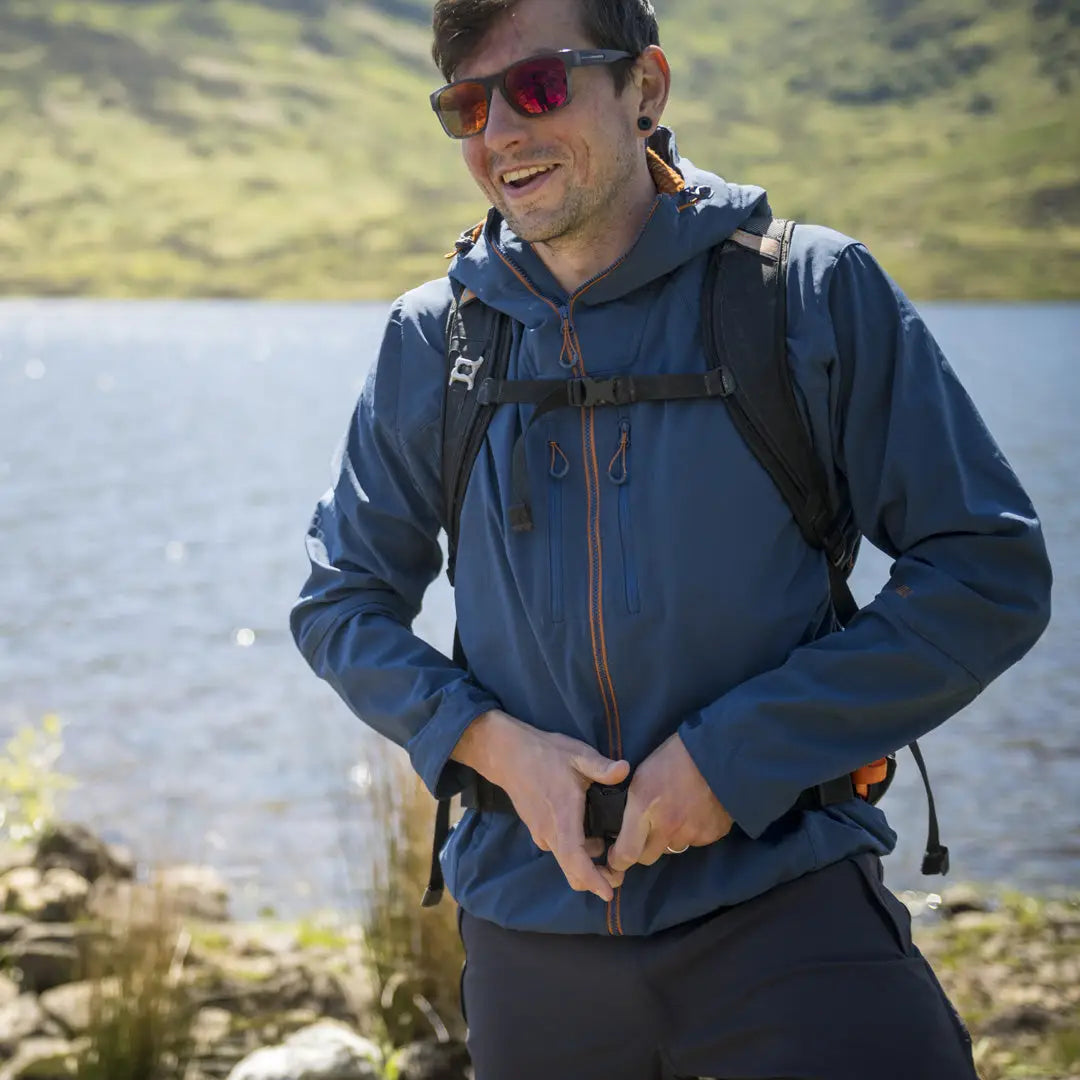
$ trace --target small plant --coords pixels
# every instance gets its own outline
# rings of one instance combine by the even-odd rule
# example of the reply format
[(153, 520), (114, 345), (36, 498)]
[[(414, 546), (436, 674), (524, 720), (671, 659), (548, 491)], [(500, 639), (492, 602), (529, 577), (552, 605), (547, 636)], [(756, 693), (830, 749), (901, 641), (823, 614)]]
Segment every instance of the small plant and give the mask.
[(77, 785), (73, 779), (56, 771), (55, 766), (63, 750), (62, 731), (64, 722), (55, 714), (48, 714), (41, 719), (40, 727), (24, 726), (8, 741), (0, 758), (0, 837), (21, 844), (36, 842), (55, 819), (57, 795)]
[(83, 958), (85, 976), (91, 981), (90, 1022), (86, 1035), (88, 1045), (79, 1062), (75, 1076), (79, 1080), (182, 1080), (192, 1059), (191, 1024), (195, 1008), (181, 976), (191, 937), (171, 911), (161, 886), (152, 887), (153, 904), (137, 916), (133, 911), (107, 925), (107, 932), (86, 947)]
[(365, 793), (381, 842), (372, 861), (370, 902), (365, 916), (364, 937), (366, 960), (380, 994), (379, 1017), (388, 1044), (397, 1047), (419, 1039), (463, 1034), (458, 986), (465, 957), (457, 928), (456, 906), (447, 894), (439, 907), (425, 909), (419, 906), (429, 875), (436, 802), (410, 768), (398, 756), (385, 755)]

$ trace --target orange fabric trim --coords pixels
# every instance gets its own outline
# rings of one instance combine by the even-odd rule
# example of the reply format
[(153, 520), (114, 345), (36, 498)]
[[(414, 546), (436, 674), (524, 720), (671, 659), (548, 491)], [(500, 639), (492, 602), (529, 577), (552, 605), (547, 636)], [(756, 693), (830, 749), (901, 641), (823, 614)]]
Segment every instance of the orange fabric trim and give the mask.
[(887, 778), (888, 772), (887, 759), (883, 758), (860, 767), (850, 774), (857, 797), (868, 798), (870, 785), (882, 782)]
[(882, 758), (856, 769), (851, 775), (853, 782), (857, 784), (872, 784), (884, 781), (887, 776), (887, 759)]
[[(483, 231), (486, 222), (486, 218), (473, 227), (469, 234), (474, 244), (478, 241)], [(445, 259), (451, 259), (460, 253), (455, 249), (445, 254)]]
[(686, 185), (685, 181), (678, 172), (665, 163), (651, 148), (647, 148), (647, 160), (649, 169), (657, 189), (662, 194), (675, 194), (685, 189)]

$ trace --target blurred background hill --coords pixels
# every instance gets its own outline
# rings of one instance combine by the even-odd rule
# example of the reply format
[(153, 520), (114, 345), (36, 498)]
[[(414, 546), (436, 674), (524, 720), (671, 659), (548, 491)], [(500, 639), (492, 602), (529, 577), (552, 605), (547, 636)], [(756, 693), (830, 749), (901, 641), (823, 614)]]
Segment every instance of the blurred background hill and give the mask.
[[(427, 93), (441, 81), (430, 59), (429, 0), (0, 0), (0, 291), (8, 295), (223, 296), (384, 299), (443, 271), (442, 254), (486, 209), (427, 105)], [(776, 213), (830, 225), (864, 239), (906, 289), (918, 298), (1060, 299), (1080, 296), (1080, 0), (667, 0), (656, 5), (676, 80), (668, 115), (686, 157), (730, 179), (766, 186)]]

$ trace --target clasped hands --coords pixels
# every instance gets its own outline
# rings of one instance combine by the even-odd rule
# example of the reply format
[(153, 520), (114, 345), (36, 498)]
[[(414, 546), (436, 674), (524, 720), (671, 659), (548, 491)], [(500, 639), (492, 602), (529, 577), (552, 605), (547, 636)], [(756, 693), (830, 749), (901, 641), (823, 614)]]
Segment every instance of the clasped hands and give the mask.
[(623, 782), (631, 772), (628, 761), (613, 761), (578, 739), (538, 730), (496, 709), (473, 722), (452, 756), (476, 769), (507, 792), (537, 847), (554, 855), (572, 890), (591, 892), (608, 902), (633, 864), (652, 865), (670, 849), (677, 851), (687, 846), (707, 846), (726, 836), (734, 823), (697, 768), (678, 735), (669, 738), (638, 766), (629, 785), (622, 827), (604, 865), (593, 862), (603, 854), (604, 841), (584, 836), (585, 790), (593, 783), (613, 785)]

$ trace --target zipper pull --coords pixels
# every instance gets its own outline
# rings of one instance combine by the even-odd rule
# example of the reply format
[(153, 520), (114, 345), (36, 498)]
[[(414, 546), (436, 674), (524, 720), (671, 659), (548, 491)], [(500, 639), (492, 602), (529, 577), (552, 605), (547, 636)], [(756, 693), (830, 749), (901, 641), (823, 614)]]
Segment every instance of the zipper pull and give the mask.
[(552, 478), (560, 480), (564, 478), (568, 474), (570, 466), (569, 459), (556, 442), (552, 441), (548, 443), (551, 450), (551, 456), (549, 472)]
[(573, 368), (576, 362), (573, 349), (572, 332), (568, 309), (564, 307), (559, 307), (558, 311), (562, 321), (562, 348), (559, 358), (560, 366), (568, 370)]
[(620, 440), (613, 457), (610, 462), (607, 470), (609, 478), (617, 487), (626, 483), (628, 479), (628, 462), (627, 453), (629, 445), (630, 421), (625, 418), (619, 421)]

